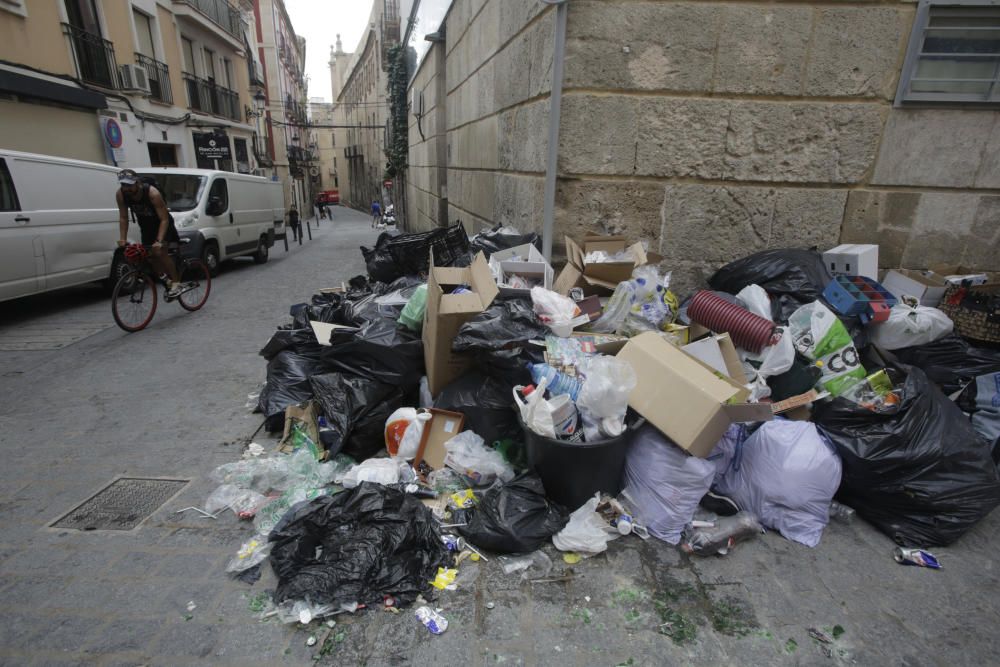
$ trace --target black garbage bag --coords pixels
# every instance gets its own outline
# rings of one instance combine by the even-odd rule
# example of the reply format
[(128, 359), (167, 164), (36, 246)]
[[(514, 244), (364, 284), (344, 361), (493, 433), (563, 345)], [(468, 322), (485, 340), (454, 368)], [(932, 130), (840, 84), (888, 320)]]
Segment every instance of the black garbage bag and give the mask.
[(453, 341), (452, 348), (453, 352), (462, 352), (470, 350), (498, 350), (518, 346), (532, 339), (544, 338), (549, 332), (549, 328), (540, 322), (534, 312), (531, 300), (518, 297), (502, 297), (494, 300), (490, 306), (460, 327)]
[(285, 350), (314, 355), (318, 354), (320, 346), (311, 327), (301, 328), (282, 327), (278, 328), (258, 354), (270, 362), (277, 354)]
[(475, 366), (479, 372), (497, 381), (503, 386), (511, 389), (518, 385), (528, 385), (534, 382), (527, 364), (544, 362), (544, 351), (537, 347), (527, 346), (509, 349), (492, 351), (486, 350), (476, 350), (474, 358)]
[(390, 282), (400, 275), (400, 270), (387, 246), (388, 242), (394, 237), (386, 233), (382, 233), (377, 239), (375, 247), (371, 249), (362, 246), (361, 250), (369, 276), (373, 280), (383, 282)]
[(469, 239), (461, 222), (447, 228), (437, 228), (429, 231), (409, 234), (404, 234), (393, 237), (384, 233), (379, 236), (373, 249), (361, 248), (368, 272), (373, 280), (389, 283), (402, 276), (424, 274), (428, 271), (430, 252), (433, 248), (435, 266), (459, 266), (467, 264), (469, 255)]
[(405, 393), (398, 387), (366, 378), (333, 372), (314, 375), (310, 378), (311, 388), (333, 432), (332, 440), (328, 445), (329, 457), (341, 452), (359, 461), (372, 457), (384, 448), (384, 429), (386, 420), (395, 410), (404, 405)]
[(267, 378), (258, 400), (258, 409), (266, 417), (265, 428), (270, 432), (281, 430), (284, 424), (284, 412), (288, 406), (300, 403), (313, 397), (313, 391), (309, 382), (309, 377), (322, 371), (319, 354), (311, 349), (304, 353), (286, 349), (278, 353), (269, 361), (267, 369)]
[(470, 251), (473, 255), (482, 251), (487, 259), (494, 253), (517, 246), (532, 243), (540, 252), (542, 248), (541, 239), (538, 234), (533, 232), (526, 234), (512, 234), (504, 233), (502, 224), (498, 224), (491, 229), (475, 234), (469, 241)]
[(901, 402), (876, 413), (841, 397), (816, 404), (813, 419), (834, 444), (843, 462), (843, 477), (837, 497), (899, 544), (917, 546), (947, 545), (955, 541), (1000, 503), (1000, 476), (992, 459), (989, 444), (975, 431), (962, 413), (918, 368), (889, 369), (891, 378), (901, 390)]
[(378, 318), (365, 323), (358, 332), (339, 333), (335, 331), (331, 339), (332, 346), (323, 348), (322, 361), (326, 370), (342, 372), (406, 388), (416, 387), (425, 373), (423, 347), (421, 338), (390, 319)]
[(892, 353), (900, 362), (918, 367), (924, 371), (931, 380), (941, 386), (942, 390), (949, 395), (960, 390), (979, 376), (1000, 371), (1000, 350), (972, 346), (963, 338), (956, 334), (950, 334), (938, 340), (924, 345), (894, 350)]
[(422, 593), (429, 593), (438, 568), (447, 564), (449, 557), (431, 511), (415, 497), (396, 488), (363, 482), (358, 487), (330, 496), (324, 496), (293, 508), (270, 533), (269, 538), (273, 545), (269, 561), (278, 579), (275, 596), (277, 602), (308, 599), (318, 604), (382, 604), (385, 595), (390, 595), (400, 604), (410, 604)]
[(522, 553), (536, 550), (553, 535), (561, 530), (568, 522), (569, 514), (565, 508), (547, 499), (541, 479), (534, 472), (524, 472), (505, 484), (492, 486), (484, 495), (476, 507), (471, 520), (463, 527), (458, 528), (461, 535), (477, 547), (500, 553)]
[(818, 252), (802, 249), (773, 249), (756, 253), (730, 263), (720, 269), (707, 280), (712, 289), (735, 294), (750, 284), (758, 284), (772, 296), (772, 319), (779, 324), (786, 324), (790, 315), (799, 307), (820, 298), (826, 285), (833, 279)]
[(486, 376), (477, 370), (464, 375), (444, 388), (434, 402), (434, 407), (463, 413), (465, 417), (465, 429), (472, 430), (485, 440), (487, 444), (508, 440), (519, 442), (523, 440), (523, 435), (514, 406), (512, 387), (492, 377)]

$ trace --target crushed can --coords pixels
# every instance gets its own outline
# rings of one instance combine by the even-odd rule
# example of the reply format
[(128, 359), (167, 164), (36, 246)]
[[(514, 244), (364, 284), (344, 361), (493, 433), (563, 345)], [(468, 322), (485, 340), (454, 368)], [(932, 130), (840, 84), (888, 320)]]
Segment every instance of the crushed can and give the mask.
[(911, 565), (940, 570), (941, 566), (935, 556), (923, 550), (914, 548), (906, 548), (896, 547), (893, 552), (894, 558), (898, 563), (906, 565)]
[(448, 620), (428, 606), (422, 606), (415, 610), (415, 615), (433, 634), (440, 635), (448, 628)]

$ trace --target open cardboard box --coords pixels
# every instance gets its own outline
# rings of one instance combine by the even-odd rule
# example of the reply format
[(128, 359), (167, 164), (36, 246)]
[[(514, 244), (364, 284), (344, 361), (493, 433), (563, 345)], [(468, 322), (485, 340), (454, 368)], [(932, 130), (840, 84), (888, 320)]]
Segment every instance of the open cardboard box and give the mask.
[(748, 380), (745, 375), (738, 352), (728, 333), (712, 335), (680, 347), (683, 351), (706, 364), (717, 372), (727, 376), (741, 385), (747, 384)]
[(895, 269), (887, 272), (881, 283), (884, 288), (899, 300), (905, 295), (912, 296), (918, 298), (921, 306), (936, 307), (942, 298), (948, 286), (943, 276), (931, 271), (921, 271), (906, 269)]
[(749, 392), (744, 386), (670, 344), (655, 332), (646, 332), (629, 340), (617, 357), (630, 363), (637, 376), (637, 385), (629, 397), (629, 405), (678, 445), (693, 455), (703, 458), (707, 457), (732, 423), (766, 421), (773, 418), (771, 405), (746, 403)]
[[(489, 306), (499, 292), (484, 255), (480, 251), (469, 267), (435, 267), (432, 252), (430, 258), (427, 288), (427, 302), (422, 336), (426, 370), (431, 394), (436, 397), (443, 388), (466, 372), (471, 366), (471, 357), (467, 354), (452, 353), (452, 343), (460, 327)], [(472, 291), (452, 295), (450, 290), (460, 285), (468, 285)]]
[[(505, 276), (517, 275), (538, 283), (543, 287), (551, 290), (554, 277), (553, 269), (533, 244), (527, 243), (491, 254), (489, 265), (494, 274), (498, 279), (499, 294), (506, 296), (530, 296), (530, 289), (512, 287), (504, 283)], [(520, 260), (514, 260), (513, 257), (520, 257)]]
[[(581, 287), (587, 295), (605, 293), (614, 290), (620, 282), (630, 279), (635, 268), (647, 263), (648, 257), (641, 243), (636, 243), (629, 246), (624, 236), (604, 236), (588, 235), (583, 240), (582, 245), (565, 236), (567, 263), (555, 281), (555, 291), (567, 296), (573, 287)], [(632, 262), (585, 263), (584, 258), (589, 252), (602, 251), (613, 254), (629, 249), (636, 259)]]
[(427, 409), (431, 416), (431, 420), (425, 424), (417, 453), (413, 461), (413, 469), (418, 469), (421, 462), (425, 462), (436, 471), (443, 468), (446, 455), (445, 443), (460, 433), (464, 426), (465, 416), (461, 413), (433, 408)]

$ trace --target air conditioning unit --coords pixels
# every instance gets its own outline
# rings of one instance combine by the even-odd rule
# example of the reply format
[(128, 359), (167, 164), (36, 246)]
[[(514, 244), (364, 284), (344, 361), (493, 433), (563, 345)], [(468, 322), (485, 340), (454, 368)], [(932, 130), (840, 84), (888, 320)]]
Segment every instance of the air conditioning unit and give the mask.
[(151, 94), (151, 90), (146, 70), (137, 65), (125, 63), (120, 68), (123, 89), (127, 90), (138, 91), (147, 95)]

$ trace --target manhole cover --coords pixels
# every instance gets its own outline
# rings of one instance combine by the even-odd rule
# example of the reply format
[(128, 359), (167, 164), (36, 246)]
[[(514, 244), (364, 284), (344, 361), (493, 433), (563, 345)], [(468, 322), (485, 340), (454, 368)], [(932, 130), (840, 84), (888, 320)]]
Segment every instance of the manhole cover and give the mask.
[(119, 478), (54, 523), (51, 527), (81, 530), (131, 530), (142, 522), (172, 496), (187, 484), (187, 480), (135, 478)]

